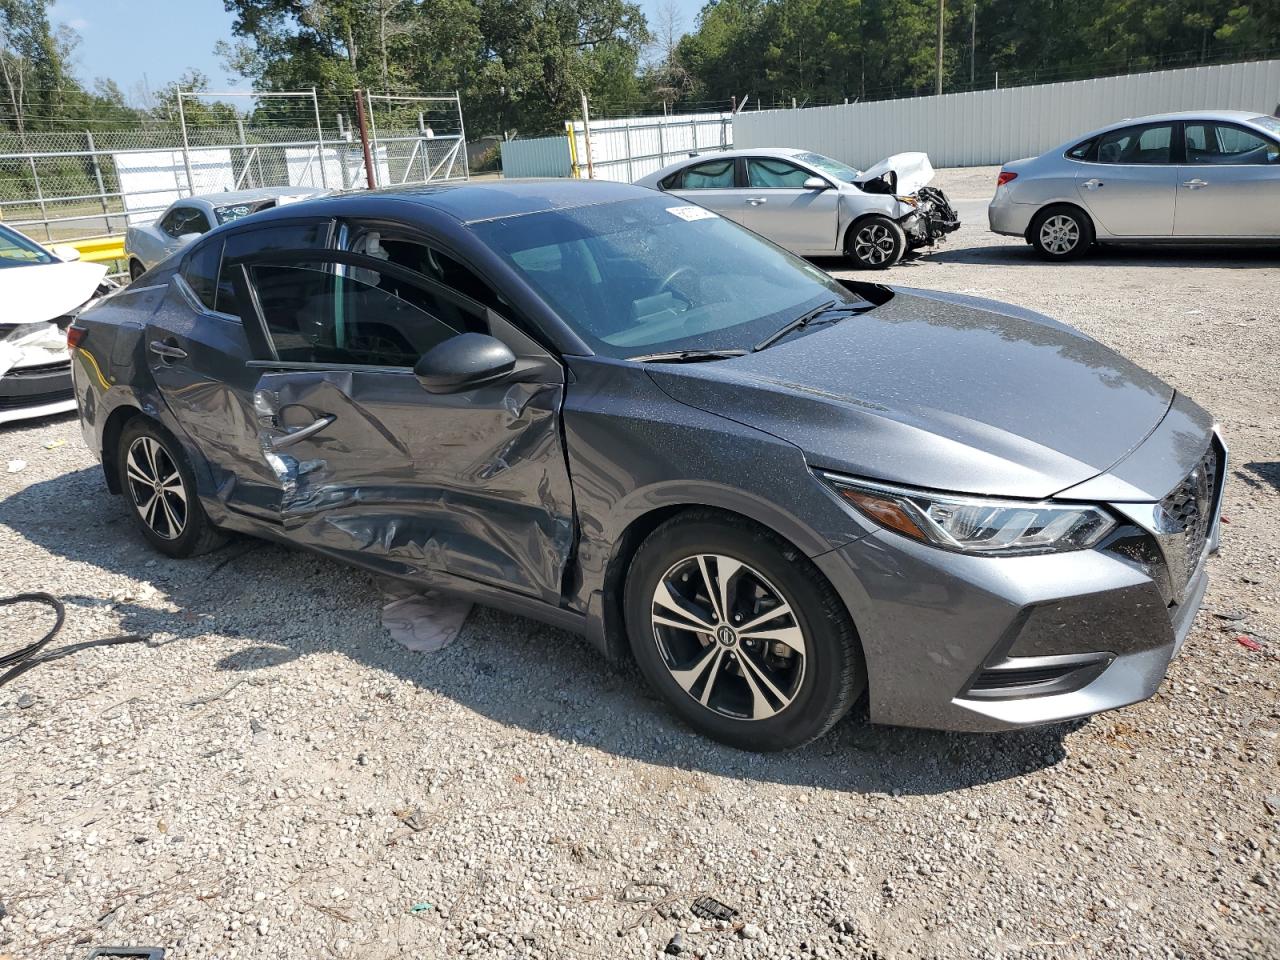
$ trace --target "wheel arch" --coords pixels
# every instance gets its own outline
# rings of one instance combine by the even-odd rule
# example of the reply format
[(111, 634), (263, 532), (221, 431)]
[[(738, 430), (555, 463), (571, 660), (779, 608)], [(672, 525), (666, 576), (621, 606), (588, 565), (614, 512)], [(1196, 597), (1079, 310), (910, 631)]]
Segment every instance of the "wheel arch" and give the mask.
[(114, 494), (121, 494), (122, 490), (119, 481), (118, 458), (119, 439), (127, 423), (138, 417), (152, 419), (138, 407), (127, 404), (117, 407), (110, 413), (102, 429), (101, 440), (100, 460), (109, 491)]
[(839, 249), (846, 257), (849, 253), (848, 243), (853, 232), (860, 224), (873, 217), (881, 217), (898, 223), (901, 218), (895, 217), (889, 210), (866, 210), (861, 212), (848, 222), (841, 237)]

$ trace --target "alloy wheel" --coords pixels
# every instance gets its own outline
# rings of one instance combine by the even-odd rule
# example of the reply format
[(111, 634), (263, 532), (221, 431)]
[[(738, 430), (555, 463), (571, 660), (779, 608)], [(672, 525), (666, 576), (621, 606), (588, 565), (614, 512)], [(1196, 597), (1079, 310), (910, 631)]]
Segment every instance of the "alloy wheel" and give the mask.
[(888, 228), (879, 224), (870, 224), (860, 229), (854, 239), (854, 250), (857, 257), (867, 263), (878, 265), (884, 263), (892, 256), (895, 246), (894, 239)]
[(1043, 247), (1052, 254), (1063, 255), (1071, 252), (1080, 243), (1080, 228), (1078, 222), (1072, 217), (1059, 213), (1046, 219), (1040, 229), (1040, 240)]
[(806, 637), (787, 599), (763, 574), (739, 560), (720, 554), (703, 554), (679, 560), (659, 579), (654, 592), (651, 617), (655, 642), (670, 675), (687, 694), (709, 710), (733, 719), (764, 720), (776, 715), (792, 704), (803, 682), (807, 659)]
[(126, 456), (126, 472), (132, 502), (143, 522), (157, 537), (166, 540), (174, 540), (181, 536), (186, 526), (188, 514), (188, 495), (176, 462), (161, 443), (149, 436), (140, 436), (132, 442)]

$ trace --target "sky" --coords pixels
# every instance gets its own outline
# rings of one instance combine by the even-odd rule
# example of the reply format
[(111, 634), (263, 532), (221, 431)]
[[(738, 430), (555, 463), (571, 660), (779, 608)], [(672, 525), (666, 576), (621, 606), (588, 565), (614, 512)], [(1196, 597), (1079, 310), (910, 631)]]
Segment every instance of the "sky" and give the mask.
[[(231, 39), (232, 16), (224, 11), (222, 0), (57, 0), (51, 9), (51, 21), (73, 27), (82, 39), (74, 62), (77, 75), (87, 84), (99, 77), (114, 79), (129, 100), (136, 101), (144, 83), (153, 91), (176, 79), (188, 68), (195, 68), (207, 75), (214, 90), (243, 89), (249, 85), (241, 78), (230, 78), (212, 49), (217, 39)], [(638, 0), (651, 21), (660, 4), (671, 2), (681, 15), (683, 30), (691, 30), (704, 0)]]

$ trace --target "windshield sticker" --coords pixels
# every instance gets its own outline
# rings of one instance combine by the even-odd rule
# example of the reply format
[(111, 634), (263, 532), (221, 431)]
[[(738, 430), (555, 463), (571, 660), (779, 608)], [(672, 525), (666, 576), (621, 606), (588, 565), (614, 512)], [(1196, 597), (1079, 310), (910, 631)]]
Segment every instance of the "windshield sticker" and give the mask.
[(667, 208), (669, 213), (686, 221), (692, 222), (694, 221), (718, 218), (718, 214), (708, 209), (698, 206), (691, 205), (677, 207)]

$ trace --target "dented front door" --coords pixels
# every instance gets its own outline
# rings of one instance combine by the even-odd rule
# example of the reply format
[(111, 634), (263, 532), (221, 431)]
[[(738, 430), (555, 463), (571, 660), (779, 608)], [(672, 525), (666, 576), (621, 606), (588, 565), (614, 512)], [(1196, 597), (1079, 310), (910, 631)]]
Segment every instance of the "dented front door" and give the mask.
[[(357, 255), (328, 250), (322, 263), (314, 255), (271, 263), (244, 262), (235, 284), (252, 298), (273, 355), (250, 364), (261, 372), (253, 395), (263, 461), (278, 479), (278, 520), (290, 540), (389, 574), (445, 584), (452, 578), (480, 581), (558, 604), (564, 570), (573, 540), (572, 498), (559, 421), (564, 389), (562, 367), (542, 348), (489, 309), (428, 282), (405, 269)], [(490, 333), (507, 343), (520, 359), (515, 375), (501, 383), (446, 395), (427, 393), (413, 375), (410, 361), (434, 343), (467, 330)]]

